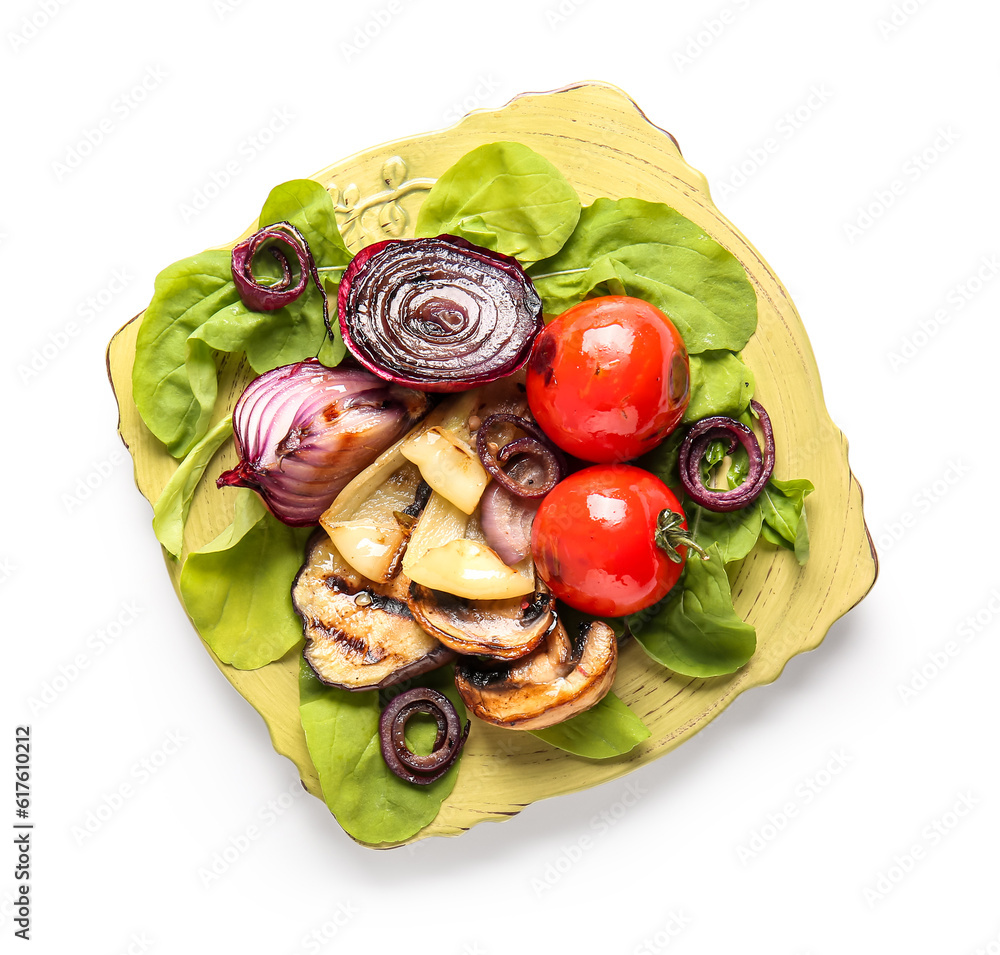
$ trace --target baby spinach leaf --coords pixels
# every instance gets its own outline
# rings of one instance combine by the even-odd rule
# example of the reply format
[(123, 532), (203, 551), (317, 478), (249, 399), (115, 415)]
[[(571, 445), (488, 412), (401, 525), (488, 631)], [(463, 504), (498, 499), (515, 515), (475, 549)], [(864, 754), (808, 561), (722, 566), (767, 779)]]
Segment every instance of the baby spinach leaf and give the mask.
[[(212, 349), (228, 352), (244, 351), (253, 370), (259, 374), (277, 367), (307, 358), (316, 357), (328, 337), (322, 317), (322, 300), (314, 285), (309, 285), (301, 296), (289, 305), (270, 312), (252, 312), (240, 301), (218, 311), (192, 335), (191, 341), (200, 340)], [(336, 290), (330, 303), (332, 321), (336, 321)]]
[(747, 409), (753, 396), (755, 383), (753, 374), (738, 356), (727, 350), (712, 350), (690, 356), (691, 386), (690, 400), (682, 420), (686, 424), (694, 423), (702, 418), (717, 415), (737, 417)]
[(714, 544), (708, 550), (711, 559), (688, 558), (682, 578), (652, 614), (632, 627), (637, 640), (650, 657), (677, 673), (698, 677), (710, 677), (734, 672), (748, 661), (756, 648), (756, 636), (754, 628), (739, 618), (733, 607), (731, 592), (720, 548)]
[(770, 542), (794, 551), (799, 564), (805, 564), (809, 555), (808, 530), (805, 511), (805, 497), (815, 489), (812, 483), (805, 479), (800, 479), (784, 481), (772, 478), (765, 487), (758, 501), (761, 508), (765, 525), (764, 536)]
[(707, 551), (714, 543), (718, 548), (720, 556), (724, 564), (744, 558), (753, 548), (761, 533), (763, 518), (761, 508), (757, 502), (738, 510), (729, 512), (713, 512), (688, 500), (684, 506), (690, 527), (696, 528), (695, 539)]
[[(322, 295), (311, 280), (301, 295), (292, 303), (274, 311), (252, 312), (240, 301), (219, 310), (193, 334), (193, 338), (203, 341), (211, 348), (226, 352), (244, 351), (253, 370), (259, 374), (279, 366), (317, 356), (329, 339), (323, 319)], [(293, 180), (271, 189), (260, 216), (261, 227), (284, 221), (292, 222), (307, 240), (317, 267), (329, 271), (321, 274), (329, 305), (331, 324), (336, 327), (337, 278), (351, 258), (337, 227), (333, 199), (322, 185), (311, 180)], [(277, 263), (264, 254), (255, 258), (254, 271), (258, 279), (278, 279), (280, 272)], [(336, 346), (325, 351), (327, 358), (336, 357)]]
[[(244, 352), (257, 373), (323, 353), (328, 361), (343, 355), (342, 342), (328, 344), (322, 313), (322, 298), (312, 281), (295, 303), (272, 312), (251, 312), (241, 301), (232, 280), (230, 251), (211, 250), (173, 264), (158, 275), (152, 300), (142, 320), (137, 339), (133, 379), (135, 403), (146, 424), (175, 457), (184, 457), (206, 432), (217, 396), (217, 366), (213, 352)], [(351, 256), (336, 225), (333, 200), (323, 186), (310, 180), (295, 180), (275, 187), (269, 194), (260, 217), (261, 226), (287, 220), (297, 227), (308, 241), (330, 299), (332, 323), (336, 315), (336, 281)], [(258, 256), (254, 266), (258, 278), (278, 278), (277, 265), (266, 256)]]
[(762, 536), (764, 540), (776, 546), (790, 549), (788, 543), (779, 533), (775, 531), (768, 525), (764, 524), (762, 528)]
[(201, 550), (189, 554), (181, 570), (180, 591), (185, 608), (202, 637), (219, 658), (239, 669), (256, 669), (281, 657), (302, 638), (301, 622), (293, 609), (290, 593), (293, 581), (303, 561), (305, 543), (312, 528), (291, 528), (272, 517), (252, 491), (246, 490), (237, 496), (233, 523)]
[(806, 564), (808, 560), (810, 551), (807, 516), (805, 508), (803, 507), (800, 518), (793, 549), (797, 560), (800, 565)]
[(330, 315), (334, 336), (332, 340), (328, 335), (324, 335), (322, 344), (317, 352), (316, 356), (321, 363), (331, 368), (338, 366), (346, 354), (346, 346), (343, 340), (336, 317), (336, 307), (337, 285), (326, 284), (330, 305)]
[[(426, 786), (407, 783), (390, 772), (381, 755), (378, 728), (381, 711), (378, 691), (357, 692), (328, 687), (321, 683), (304, 660), (300, 665), (300, 714), (310, 756), (319, 776), (324, 799), (340, 824), (353, 837), (369, 844), (404, 841), (434, 820), (444, 799), (450, 794), (458, 778), (458, 760), (442, 778)], [(420, 677), (415, 684), (435, 688), (450, 698), (464, 724), (465, 708), (455, 688), (451, 666)], [(435, 726), (414, 721), (407, 729), (407, 741), (415, 751), (429, 752), (436, 734)]]
[(322, 351), (331, 362), (325, 362), (331, 367), (335, 366), (347, 351), (341, 339), (337, 314), (337, 284), (324, 278), (324, 287), (327, 293), (329, 319), (336, 339), (330, 340), (323, 318), (322, 297), (314, 284), (310, 284), (299, 298), (287, 306), (272, 313), (274, 317), (269, 327), (257, 327), (247, 336), (244, 349), (251, 367), (259, 373), (306, 358), (318, 357)]
[(179, 558), (183, 548), (183, 532), (195, 490), (211, 460), (219, 449), (233, 433), (231, 414), (219, 422), (184, 458), (164, 488), (154, 507), (153, 528), (157, 538), (165, 549), (175, 558)]
[(740, 262), (699, 227), (667, 205), (629, 198), (620, 200), (598, 199), (583, 211), (576, 229), (559, 252), (529, 270), (548, 313), (559, 313), (591, 294), (626, 294), (647, 300), (668, 314), (680, 332), (692, 354), (721, 349), (740, 351), (757, 327), (756, 295)]
[(189, 337), (218, 311), (239, 301), (232, 278), (229, 252), (213, 250), (204, 252), (173, 264), (162, 271), (155, 281), (154, 296), (146, 310), (137, 337), (133, 379), (134, 401), (146, 425), (175, 457), (183, 457), (206, 432), (217, 394), (217, 368), (210, 350), (202, 341), (189, 342)]
[(516, 257), (523, 266), (551, 256), (561, 248), (576, 226), (581, 207), (578, 195), (562, 174), (547, 159), (520, 143), (498, 142), (479, 147), (466, 154), (441, 175), (425, 199), (417, 217), (416, 232), (417, 237), (430, 237), (445, 233), (459, 236), (483, 247)]
[(334, 204), (331, 196), (321, 184), (313, 180), (300, 179), (286, 182), (273, 188), (266, 199), (260, 215), (260, 228), (282, 221), (288, 221), (302, 233), (309, 246), (317, 266), (330, 267), (347, 265), (352, 257), (345, 244), (337, 224)]
[(730, 489), (737, 487), (744, 482), (749, 472), (749, 457), (743, 447), (739, 445), (731, 455), (731, 462), (726, 477), (727, 482)]
[(720, 440), (716, 440), (709, 443), (701, 462), (701, 468), (703, 479), (706, 478), (711, 469), (724, 460), (727, 451), (727, 447), (726, 443)]
[(609, 693), (593, 707), (557, 725), (541, 730), (530, 731), (534, 736), (558, 748), (576, 755), (592, 758), (607, 758), (625, 754), (651, 735), (650, 731), (636, 714), (613, 692)]
[(674, 431), (657, 447), (635, 461), (636, 465), (653, 473), (671, 489), (679, 498), (684, 492), (679, 477), (678, 463), (680, 447), (684, 436), (684, 429), (679, 428)]

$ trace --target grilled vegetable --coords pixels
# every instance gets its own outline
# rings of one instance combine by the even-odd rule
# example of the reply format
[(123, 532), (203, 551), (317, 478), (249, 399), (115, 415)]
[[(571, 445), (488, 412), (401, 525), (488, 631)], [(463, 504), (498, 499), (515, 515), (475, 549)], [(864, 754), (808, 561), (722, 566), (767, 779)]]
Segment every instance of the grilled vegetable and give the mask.
[(414, 620), (406, 601), (410, 581), (400, 573), (387, 583), (374, 582), (362, 576), (344, 560), (325, 535), (317, 535), (292, 589), (293, 605), (302, 618), (305, 638), (304, 657), (323, 683), (349, 690), (363, 690), (388, 686), (438, 667), (451, 660), (455, 654), (424, 631)]
[(554, 597), (542, 583), (533, 594), (501, 600), (468, 600), (410, 582), (408, 604), (415, 618), (423, 628), (447, 646), (463, 654), (483, 655), (505, 659), (517, 659), (531, 652), (556, 624)]
[(454, 392), (491, 382), (522, 368), (528, 357), (533, 339), (543, 326), (541, 301), (530, 280), (514, 258), (473, 245), (464, 239), (446, 235), (430, 238), (390, 240), (369, 245), (354, 257), (339, 286), (338, 309), (343, 340), (356, 359), (365, 367), (389, 381), (428, 391)]
[(272, 513), (285, 523), (296, 527), (315, 524), (346, 483), (368, 465), (428, 411), (429, 403), (422, 393), (387, 384), (367, 372), (355, 369), (330, 369), (313, 359), (273, 369), (251, 382), (235, 406), (233, 423), (240, 464), (217, 478), (217, 486), (247, 486), (255, 490)]
[(571, 637), (560, 620), (541, 645), (528, 656), (509, 663), (485, 662), (472, 657), (463, 658), (456, 666), (456, 685), (463, 700), (476, 716), (487, 722), (510, 729), (535, 730), (549, 727), (593, 706), (608, 693), (614, 681), (617, 665), (617, 643), (613, 630), (602, 621), (582, 622)]
[(419, 432), (404, 442), (401, 449), (403, 455), (419, 467), (423, 478), (429, 486), (467, 514), (473, 513), (490, 479), (477, 455), (467, 443), (451, 431), (438, 427), (431, 427)]

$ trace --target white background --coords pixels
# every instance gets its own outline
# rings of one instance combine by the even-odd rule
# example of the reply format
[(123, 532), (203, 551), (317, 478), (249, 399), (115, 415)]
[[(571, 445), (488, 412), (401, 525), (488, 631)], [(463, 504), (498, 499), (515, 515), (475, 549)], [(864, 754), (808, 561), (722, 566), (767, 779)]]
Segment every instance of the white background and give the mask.
[[(180, 0), (156, 7), (124, 0), (8, 0), (0, 17), (0, 79), (4, 93), (0, 188), (3, 335), (0, 596), (3, 618), (0, 825), (13, 821), (13, 727), (33, 725), (33, 940), (36, 952), (352, 952), (379, 946), (448, 953), (552, 952), (1000, 952), (1000, 799), (995, 682), (1000, 584), (996, 562), (997, 200), (997, 6), (984, 0), (847, 0), (833, 5), (787, 0), (468, 2), (402, 0), (343, 3)], [(586, 78), (622, 86), (708, 177), (719, 206), (769, 260), (797, 303), (816, 352), (831, 416), (847, 435), (882, 564), (876, 589), (811, 653), (793, 660), (777, 684), (749, 692), (690, 743), (624, 780), (531, 807), (510, 822), (388, 853), (356, 847), (272, 749), (262, 722), (213, 667), (176, 602), (120, 440), (103, 358), (108, 338), (148, 302), (155, 273), (174, 260), (232, 239), (254, 218), (269, 187), (386, 140), (449, 125), (468, 109), (499, 106), (520, 91), (553, 89)], [(0, 849), (0, 931), (5, 952), (12, 933), (13, 847)], [(196, 215), (183, 212), (233, 158), (240, 170)], [(284, 129), (262, 132), (282, 112)]]

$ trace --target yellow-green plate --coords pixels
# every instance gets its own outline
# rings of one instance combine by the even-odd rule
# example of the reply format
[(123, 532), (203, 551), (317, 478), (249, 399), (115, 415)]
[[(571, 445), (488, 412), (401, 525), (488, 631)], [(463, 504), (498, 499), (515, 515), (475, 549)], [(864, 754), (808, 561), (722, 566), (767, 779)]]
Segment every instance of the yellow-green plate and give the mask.
[[(743, 690), (774, 681), (792, 655), (818, 647), (832, 623), (860, 601), (874, 583), (878, 564), (863, 520), (861, 491), (847, 464), (847, 442), (826, 413), (817, 368), (803, 325), (788, 294), (759, 253), (714, 207), (705, 178), (685, 162), (673, 137), (651, 124), (634, 103), (618, 89), (603, 84), (585, 84), (549, 93), (521, 95), (500, 110), (475, 112), (450, 129), (379, 146), (331, 166), (314, 176), (334, 195), (342, 228), (352, 250), (381, 239), (411, 234), (417, 208), (437, 176), (471, 148), (499, 140), (520, 141), (548, 158), (575, 186), (585, 204), (598, 197), (637, 197), (669, 204), (703, 228), (742, 262), (757, 292), (760, 326), (743, 353), (756, 376), (758, 398), (771, 414), (780, 457), (776, 477), (810, 478), (817, 490), (807, 501), (812, 553), (806, 568), (800, 568), (791, 553), (762, 543), (741, 563), (732, 585), (736, 610), (758, 630), (758, 650), (750, 662), (732, 676), (709, 679), (676, 676), (649, 660), (633, 641), (623, 648), (615, 690), (652, 730), (651, 738), (626, 756), (597, 762), (565, 754), (524, 733), (497, 729), (477, 722), (466, 747), (457, 784), (434, 821), (413, 838), (458, 834), (481, 821), (506, 819), (536, 800), (575, 791), (622, 775), (669, 752), (712, 720)], [(275, 749), (293, 761), (310, 793), (322, 795), (298, 719), (298, 650), (257, 671), (239, 671), (212, 657), (226, 677), (265, 719)], [(138, 322), (135, 318), (111, 340), (107, 363), (120, 408), (120, 434), (133, 455), (137, 485), (147, 499), (154, 502), (177, 464), (142, 424), (132, 399), (131, 375)], [(196, 492), (185, 541), (194, 550), (219, 534), (230, 519), (232, 506), (209, 481)], [(228, 358), (223, 362), (216, 419), (228, 413), (250, 375), (244, 364)], [(231, 445), (217, 457), (212, 474), (235, 464)], [(180, 564), (167, 556), (168, 569), (176, 589)], [(198, 639), (193, 630), (176, 639)]]

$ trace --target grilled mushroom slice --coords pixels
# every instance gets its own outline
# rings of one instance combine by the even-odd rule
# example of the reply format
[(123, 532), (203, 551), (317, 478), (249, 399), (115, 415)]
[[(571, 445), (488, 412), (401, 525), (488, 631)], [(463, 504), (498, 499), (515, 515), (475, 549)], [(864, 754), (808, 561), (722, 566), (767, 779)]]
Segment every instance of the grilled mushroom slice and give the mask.
[(423, 629), (437, 638), (440, 642), (462, 654), (481, 655), (504, 659), (517, 659), (531, 652), (556, 625), (555, 600), (548, 588), (539, 581), (534, 594), (499, 600), (468, 600), (443, 591), (434, 590), (410, 581), (408, 604), (412, 613)]
[(582, 622), (571, 636), (559, 620), (544, 642), (527, 657), (508, 663), (486, 663), (472, 657), (464, 658), (456, 665), (456, 685), (463, 700), (475, 715), (486, 722), (511, 729), (534, 730), (549, 727), (591, 707), (606, 695), (614, 681), (617, 665), (617, 644), (614, 631), (602, 621)]
[(349, 690), (363, 690), (385, 687), (438, 667), (454, 658), (455, 654), (421, 629), (414, 619), (406, 603), (409, 580), (401, 573), (388, 582), (375, 582), (361, 575), (343, 559), (327, 537), (321, 534), (314, 541), (292, 589), (293, 605), (302, 618), (306, 643), (303, 656), (323, 683)]

